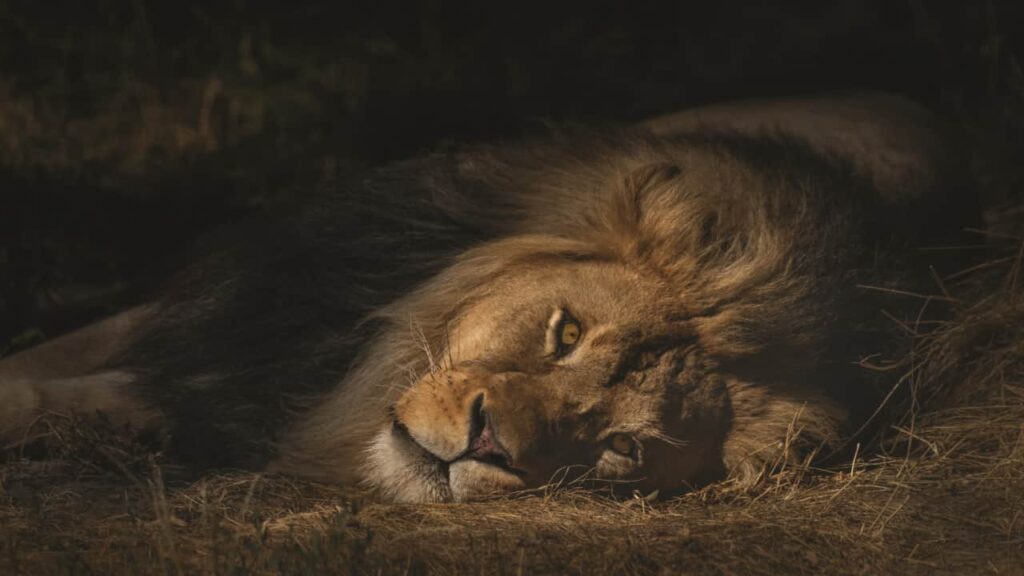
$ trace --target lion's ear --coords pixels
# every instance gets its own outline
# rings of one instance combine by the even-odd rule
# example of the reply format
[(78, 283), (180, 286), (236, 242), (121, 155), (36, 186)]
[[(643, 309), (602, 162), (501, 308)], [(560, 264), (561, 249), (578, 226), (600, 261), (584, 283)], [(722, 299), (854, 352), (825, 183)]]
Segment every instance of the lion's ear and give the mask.
[(681, 168), (675, 164), (664, 162), (660, 162), (642, 166), (628, 173), (623, 179), (620, 192), (617, 196), (620, 203), (619, 212), (630, 221), (622, 223), (636, 226), (641, 226), (648, 195), (653, 191), (670, 186), (681, 174)]
[(721, 252), (728, 243), (740, 241), (743, 234), (730, 233), (732, 217), (728, 203), (710, 196), (707, 185), (702, 185), (699, 178), (690, 178), (680, 165), (669, 162), (659, 162), (640, 166), (627, 173), (615, 191), (606, 219), (622, 254), (627, 260), (639, 260), (656, 267), (669, 274), (691, 270), (702, 260), (706, 260), (711, 252)]

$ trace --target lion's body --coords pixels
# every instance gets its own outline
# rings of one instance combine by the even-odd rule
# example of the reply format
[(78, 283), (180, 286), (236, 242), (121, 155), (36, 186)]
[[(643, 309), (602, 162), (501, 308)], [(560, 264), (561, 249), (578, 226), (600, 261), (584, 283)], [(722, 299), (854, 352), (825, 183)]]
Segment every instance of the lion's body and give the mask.
[[(183, 273), (156, 303), (91, 339), (114, 337), (115, 345), (93, 349), (87, 376), (73, 385), (119, 391), (84, 406), (136, 414), (133, 423), (160, 420), (170, 433), (175, 453), (200, 465), (264, 466), (332, 481), (364, 481), (402, 500), (451, 500), (542, 484), (573, 465), (602, 477), (632, 480), (645, 489), (678, 489), (730, 475), (753, 478), (774, 464), (840, 443), (856, 410), (850, 398), (872, 396), (856, 360), (885, 346), (887, 332), (875, 293), (858, 285), (912, 286), (922, 269), (915, 246), (940, 243), (971, 210), (952, 201), (960, 183), (955, 154), (919, 110), (898, 99), (805, 101), (752, 121), (749, 105), (702, 116), (688, 113), (639, 129), (554, 137), (544, 142), (479, 149), (394, 165), (320, 196), (291, 217), (255, 223), (238, 244), (216, 252)], [(44, 400), (76, 374), (46, 375), (28, 355), (0, 364), (0, 394), (22, 399), (5, 413), (9, 430), (24, 425), (31, 410), (67, 405)], [(554, 342), (569, 321), (569, 349)]]

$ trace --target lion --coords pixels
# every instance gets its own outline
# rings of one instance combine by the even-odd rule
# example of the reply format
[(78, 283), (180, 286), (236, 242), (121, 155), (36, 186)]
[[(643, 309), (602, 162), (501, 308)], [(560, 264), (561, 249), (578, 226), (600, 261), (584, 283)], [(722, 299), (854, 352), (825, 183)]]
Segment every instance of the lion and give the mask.
[(215, 466), (263, 469), (334, 483), (361, 483), (400, 503), (464, 501), (579, 480), (644, 494), (676, 494), (722, 480), (753, 483), (779, 468), (843, 450), (880, 387), (857, 362), (896, 343), (880, 297), (891, 311), (921, 302), (885, 293), (922, 291), (933, 253), (915, 249), (951, 239), (976, 211), (966, 189), (965, 158), (950, 130), (924, 109), (898, 96), (871, 93), (709, 106), (618, 129), (558, 131), (539, 140), (472, 147), (386, 166), (318, 195), (289, 215), (253, 221), (181, 273), (153, 302), (0, 362), (0, 423), (6, 444), (31, 440), (37, 415), (53, 410), (103, 415), (119, 425), (162, 432), (171, 455), (201, 471)]

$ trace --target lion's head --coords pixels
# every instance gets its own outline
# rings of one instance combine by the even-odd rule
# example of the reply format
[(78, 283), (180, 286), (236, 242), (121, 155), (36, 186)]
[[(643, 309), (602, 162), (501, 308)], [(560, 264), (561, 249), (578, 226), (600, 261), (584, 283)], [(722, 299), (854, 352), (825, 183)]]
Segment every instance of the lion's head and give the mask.
[(392, 408), (393, 420), (380, 433), (371, 449), (369, 466), (384, 490), (402, 499), (465, 499), (499, 491), (520, 489), (587, 474), (600, 478), (630, 481), (628, 487), (650, 490), (698, 483), (719, 473), (727, 406), (723, 382), (707, 371), (686, 309), (665, 292), (664, 286), (618, 263), (606, 261), (550, 260), (511, 265), (477, 294), (467, 295), (473, 300), (452, 324), (447, 342), (431, 370), (403, 392)]
[[(818, 447), (835, 439), (844, 416), (820, 392), (812, 359), (822, 345), (829, 275), (820, 265), (833, 246), (806, 232), (826, 219), (813, 203), (816, 189), (761, 171), (716, 148), (675, 147), (591, 165), (591, 180), (578, 176), (568, 191), (533, 181), (534, 190), (578, 194), (573, 212), (557, 197), (518, 231), (465, 252), (438, 275), (374, 316), (386, 326), (336, 395), (302, 424), (284, 452), (292, 457), (284, 469), (327, 470), (319, 475), (335, 479), (358, 458), (361, 478), (392, 498), (405, 501), (450, 501), (535, 487), (580, 477), (605, 479), (628, 490), (677, 492), (730, 474), (755, 478), (765, 468), (800, 456), (797, 447)], [(841, 227), (828, 230), (840, 240)], [(342, 437), (339, 422), (350, 423)], [(478, 162), (464, 170), (482, 170)]]

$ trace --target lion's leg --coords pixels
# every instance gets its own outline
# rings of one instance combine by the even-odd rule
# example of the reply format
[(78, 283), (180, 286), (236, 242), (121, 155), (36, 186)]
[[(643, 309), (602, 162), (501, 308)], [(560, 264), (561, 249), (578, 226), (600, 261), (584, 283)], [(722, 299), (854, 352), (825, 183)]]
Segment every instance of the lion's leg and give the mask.
[(158, 309), (156, 304), (148, 304), (135, 307), (1, 360), (0, 365), (0, 383), (18, 379), (46, 380), (81, 376), (99, 371), (127, 347), (134, 339), (144, 325), (152, 319)]
[(131, 390), (133, 376), (127, 372), (109, 371), (86, 376), (46, 380), (8, 379), (0, 380), (0, 445), (7, 447), (27, 443), (46, 435), (48, 430), (45, 424), (46, 417), (74, 414), (89, 418), (101, 413), (117, 428), (130, 428), (137, 431), (155, 430), (162, 424), (159, 413), (137, 397)]
[(141, 328), (155, 313), (156, 305), (144, 305), (124, 312), (5, 359), (0, 364), (0, 446), (22, 443), (46, 432), (40, 424), (45, 415), (74, 413), (88, 417), (102, 411), (113, 424), (142, 430), (158, 425), (158, 414), (132, 392), (132, 375), (122, 371), (107, 370), (103, 368), (132, 341)]
[(790, 466), (800, 466), (807, 457), (819, 456), (825, 450), (838, 448), (841, 441), (841, 431), (847, 419), (846, 412), (830, 399), (812, 392), (781, 391), (734, 380), (727, 383), (733, 416), (723, 447), (723, 460), (730, 478), (744, 484), (755, 484), (767, 475)]

